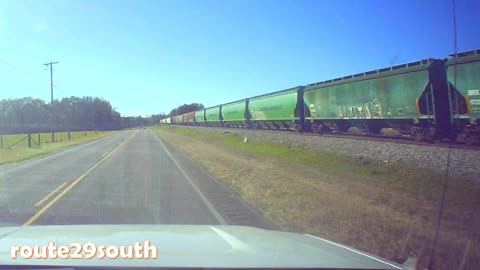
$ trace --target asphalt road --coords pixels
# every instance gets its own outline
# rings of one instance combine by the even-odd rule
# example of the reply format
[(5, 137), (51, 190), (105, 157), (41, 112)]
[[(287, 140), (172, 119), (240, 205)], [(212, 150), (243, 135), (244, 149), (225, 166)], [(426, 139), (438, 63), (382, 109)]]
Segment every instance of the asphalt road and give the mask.
[(0, 226), (72, 224), (221, 224), (253, 226), (263, 228), (274, 228), (268, 221), (227, 187), (212, 178), (185, 156), (163, 142), (149, 129), (123, 131), (111, 136), (48, 156), (17, 163), (0, 166)]
[[(111, 136), (54, 154), (17, 163), (0, 166), (0, 226), (66, 225), (75, 224), (165, 224), (242, 225), (268, 229), (277, 229), (257, 211), (226, 186), (212, 178), (186, 156), (165, 143), (149, 129), (123, 131)], [(349, 248), (319, 238), (315, 245), (320, 248), (314, 252), (325, 255), (325, 261), (333, 260), (334, 264), (340, 261), (353, 265), (364, 265), (368, 268), (377, 268), (400, 269), (395, 266), (382, 260)], [(225, 241), (239, 244), (237, 239), (227, 234)], [(254, 252), (243, 256), (254, 256), (256, 250), (248, 248), (243, 251)], [(254, 236), (249, 240), (254, 242), (264, 238)], [(277, 247), (275, 242), (267, 251), (275, 251)], [(31, 237), (30, 231), (24, 231), (25, 237)], [(266, 246), (260, 245), (260, 253)], [(222, 261), (226, 255), (222, 253)], [(278, 259), (275, 254), (274, 262)]]

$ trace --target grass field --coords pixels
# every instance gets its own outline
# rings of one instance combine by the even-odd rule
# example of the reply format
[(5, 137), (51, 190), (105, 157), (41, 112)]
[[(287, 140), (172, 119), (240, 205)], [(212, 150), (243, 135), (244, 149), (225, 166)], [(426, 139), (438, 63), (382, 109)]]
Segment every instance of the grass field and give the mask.
[(51, 133), (40, 133), (31, 135), (31, 148), (28, 148), (28, 139), (26, 134), (1, 135), (0, 138), (3, 144), (3, 148), (0, 148), (0, 164), (23, 160), (50, 153), (68, 147), (84, 143), (114, 134), (117, 131), (100, 132), (92, 131), (82, 132), (71, 132), (69, 141), (67, 132), (55, 132), (55, 142), (52, 143), (52, 138)]
[[(430, 259), (432, 241), (435, 229), (442, 189), (443, 173), (413, 169), (400, 164), (386, 164), (367, 159), (349, 157), (327, 152), (315, 152), (299, 147), (276, 143), (268, 143), (248, 140), (232, 134), (224, 134), (197, 129), (162, 127), (155, 130), (163, 139), (186, 153), (214, 176), (228, 184), (275, 223), (285, 230), (312, 234), (346, 244), (397, 261), (402, 261), (411, 256), (418, 258), (418, 265), (425, 267)], [(480, 184), (463, 179), (451, 179), (447, 191), (444, 212), (436, 256), (436, 269), (458, 269), (464, 257), (464, 269), (473, 269), (480, 264)]]

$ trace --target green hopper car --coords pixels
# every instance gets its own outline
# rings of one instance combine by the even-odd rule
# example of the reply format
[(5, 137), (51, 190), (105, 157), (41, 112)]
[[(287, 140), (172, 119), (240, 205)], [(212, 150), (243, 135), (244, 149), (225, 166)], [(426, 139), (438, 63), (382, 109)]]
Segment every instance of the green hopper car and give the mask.
[(332, 130), (347, 131), (353, 126), (366, 132), (379, 133), (385, 128), (393, 128), (405, 134), (411, 134), (419, 138), (432, 137), (441, 133), (450, 134), (452, 126), (447, 121), (443, 121), (445, 114), (451, 113), (446, 109), (444, 96), (447, 91), (445, 76), (444, 61), (440, 60), (425, 59), (424, 60), (358, 74), (318, 83), (307, 86), (304, 91), (304, 100), (311, 113), (310, 122), (312, 130), (319, 133)]
[(205, 109), (205, 115), (206, 123), (207, 125), (216, 126), (220, 126), (222, 125), (221, 112), (221, 106), (215, 106), (213, 107), (212, 107)]
[[(480, 49), (456, 54), (449, 59), (428, 59), (352, 75), (248, 98), (208, 108), (195, 113), (195, 124), (199, 125), (233, 127), (276, 129), (320, 133), (336, 131), (345, 132), (360, 130), (365, 133), (382, 133), (390, 135), (410, 135), (417, 140), (433, 141), (447, 139), (452, 141), (463, 140), (469, 144), (480, 143)], [(172, 124), (180, 121), (172, 117)]]
[(453, 117), (455, 123), (456, 129), (460, 131), (463, 136), (464, 141), (469, 144), (478, 143), (478, 139), (480, 138), (480, 50), (473, 50), (455, 55), (446, 63), (448, 79), (450, 87), (452, 88), (456, 86), (455, 92), (460, 94), (452, 96), (452, 110), (454, 113)]
[(226, 127), (245, 127), (247, 119), (246, 120), (247, 110), (246, 112), (247, 106), (247, 100), (238, 101), (229, 103), (221, 105), (221, 109), (223, 124)]
[(201, 109), (203, 110), (196, 111), (195, 114), (195, 124), (198, 125), (204, 125), (205, 123), (205, 110)]
[(301, 106), (299, 91), (303, 87), (296, 87), (251, 98), (248, 101), (249, 119), (250, 125), (254, 128), (290, 129), (297, 128), (301, 125), (301, 116), (297, 104)]

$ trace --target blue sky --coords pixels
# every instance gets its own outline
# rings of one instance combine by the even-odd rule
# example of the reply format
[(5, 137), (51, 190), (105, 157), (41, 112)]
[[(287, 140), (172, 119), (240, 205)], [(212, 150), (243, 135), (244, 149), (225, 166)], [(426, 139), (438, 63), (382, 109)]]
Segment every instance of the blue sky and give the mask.
[[(452, 9), (452, 1), (435, 0), (393, 1), (352, 1), (252, 0), (206, 1), (202, 0), (176, 1), (68, 0), (0, 0), (0, 99), (30, 96), (50, 101), (49, 73), (41, 64), (52, 60), (61, 62), (54, 66), (55, 98), (71, 96), (97, 96), (107, 99), (123, 115), (146, 115), (166, 112), (183, 103), (199, 102), (209, 106), (260, 94), (430, 57), (444, 58), (454, 51)], [(480, 0), (457, 0), (457, 19), (458, 51), (480, 48), (478, 25), (480, 14)]]

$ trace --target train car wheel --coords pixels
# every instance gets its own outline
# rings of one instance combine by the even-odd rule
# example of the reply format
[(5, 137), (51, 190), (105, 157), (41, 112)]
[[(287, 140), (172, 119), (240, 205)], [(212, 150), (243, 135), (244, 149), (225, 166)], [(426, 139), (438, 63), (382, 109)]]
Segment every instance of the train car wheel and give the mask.
[(458, 134), (457, 132), (454, 132), (448, 136), (448, 140), (452, 143), (453, 143), (457, 142)]
[(424, 134), (423, 129), (418, 127), (413, 127), (411, 131), (411, 135), (415, 141), (423, 141), (425, 138)]
[(297, 132), (301, 132), (302, 130), (302, 126), (299, 124), (294, 124), (293, 126), (295, 131)]
[(469, 135), (465, 136), (464, 141), (466, 145), (470, 145), (470, 146), (474, 144), (475, 142), (475, 141), (472, 136), (467, 136)]
[(426, 141), (430, 143), (434, 143), (436, 138), (436, 129), (434, 127), (430, 127), (427, 132), (426, 137)]
[(322, 124), (320, 124), (316, 127), (315, 132), (315, 133), (319, 134), (323, 134), (324, 132), (324, 125)]

